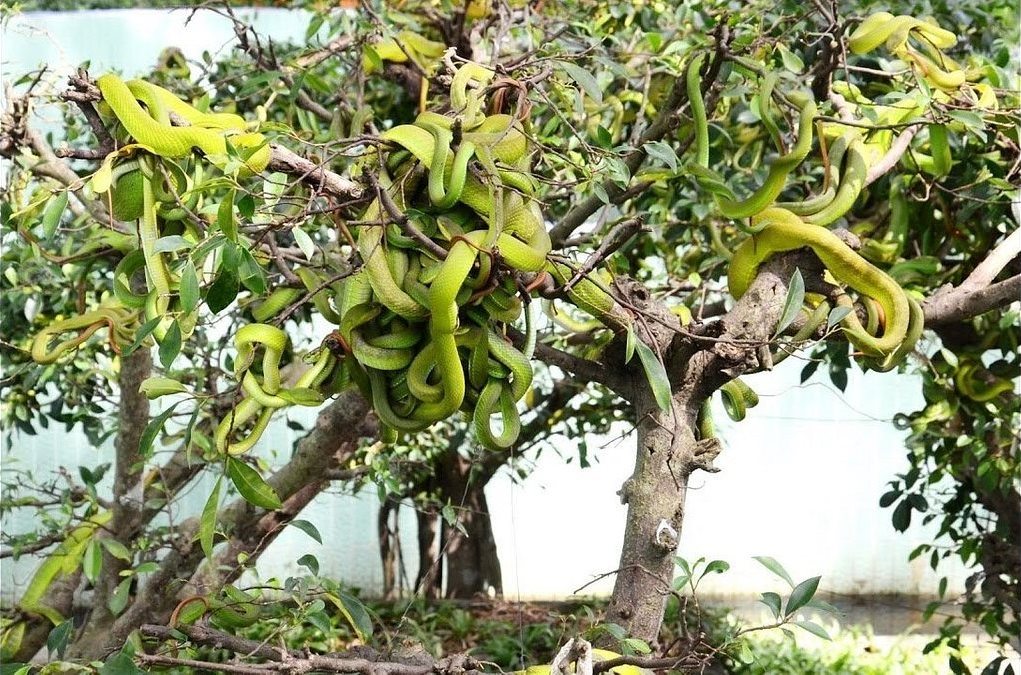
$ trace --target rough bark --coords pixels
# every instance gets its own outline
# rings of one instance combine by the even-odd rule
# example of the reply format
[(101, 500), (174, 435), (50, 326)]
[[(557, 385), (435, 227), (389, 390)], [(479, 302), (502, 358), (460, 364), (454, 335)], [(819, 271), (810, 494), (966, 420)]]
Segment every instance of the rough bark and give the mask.
[(674, 571), (674, 555), (682, 529), (687, 478), (697, 469), (715, 471), (712, 462), (721, 449), (715, 438), (697, 439), (696, 424), (698, 409), (714, 390), (740, 373), (759, 368), (758, 352), (768, 341), (780, 315), (793, 269), (804, 258), (795, 255), (780, 257), (763, 265), (754, 284), (723, 319), (702, 332), (715, 334), (703, 341), (678, 332), (669, 311), (650, 298), (647, 291), (636, 284), (624, 289), (633, 304), (645, 317), (643, 341), (656, 346), (663, 355), (671, 378), (672, 410), (660, 410), (642, 372), (635, 375), (631, 396), (637, 423), (637, 446), (634, 472), (621, 489), (621, 498), (628, 506), (624, 542), (613, 594), (607, 610), (607, 619), (622, 626), (630, 636), (656, 644)]
[[(150, 349), (138, 349), (123, 359), (119, 376), (120, 392), (115, 450), (112, 516), (109, 526), (102, 536), (114, 539), (131, 551), (134, 535), (142, 525), (143, 489), (133, 490), (137, 485), (141, 489), (141, 472), (144, 462), (139, 452), (141, 436), (149, 419), (150, 407), (148, 398), (139, 391), (140, 384), (151, 374), (152, 362)], [(111, 623), (114, 617), (106, 603), (123, 579), (121, 572), (131, 568), (131, 562), (119, 559), (104, 548), (101, 574), (96, 584), (95, 597), (100, 600), (95, 603), (90, 621), (98, 629)]]
[[(140, 520), (141, 500), (137, 496), (132, 498), (140, 467), (138, 452), (140, 438), (149, 417), (149, 401), (139, 390), (139, 385), (151, 372), (151, 356), (148, 350), (140, 349), (123, 359), (118, 379), (118, 385), (121, 393), (118, 411), (118, 430), (115, 440), (115, 463), (111, 522), (100, 535), (115, 538), (130, 550), (134, 533)], [(92, 610), (88, 623), (99, 629), (110, 624), (113, 617), (105, 602), (121, 580), (120, 573), (128, 564), (111, 555), (104, 547), (102, 569), (94, 596), (101, 599)], [(60, 576), (48, 591), (45, 604), (66, 617), (72, 615), (73, 597), (81, 581), (80, 569), (73, 574)], [(38, 617), (29, 623), (14, 661), (28, 661), (44, 646), (52, 626), (44, 617)]]
[(455, 528), (443, 523), (443, 551), (446, 563), (446, 582), (445, 597), (450, 598), (469, 598), (478, 593), (486, 593), (491, 587), (498, 596), (502, 596), (502, 575), (484, 489), (489, 478), (474, 475), (472, 462), (455, 451), (446, 454), (440, 462), (435, 480), (439, 497), (459, 507), (457, 514), (459, 527)]
[(415, 584), (415, 593), (427, 599), (439, 599), (442, 594), (442, 562), (440, 556), (440, 521), (439, 514), (433, 509), (421, 509), (416, 512), (417, 520), (417, 536), (419, 559), (419, 566)]
[(653, 643), (658, 635), (673, 575), (674, 556), (683, 522), (686, 487), (697, 445), (694, 433), (695, 414), (685, 396), (674, 396), (672, 413), (660, 410), (650, 391), (644, 389), (636, 394), (634, 405), (637, 424), (637, 448), (634, 472), (621, 489), (621, 499), (628, 507), (623, 546), (615, 585), (607, 613), (608, 620), (623, 626), (629, 635)]
[(458, 514), (458, 529), (444, 523), (443, 529), (446, 543), (446, 561), (447, 567), (445, 597), (450, 598), (469, 598), (477, 594), (492, 592), (498, 597), (502, 597), (502, 573), (483, 486), (471, 486), (466, 493), (463, 507)]

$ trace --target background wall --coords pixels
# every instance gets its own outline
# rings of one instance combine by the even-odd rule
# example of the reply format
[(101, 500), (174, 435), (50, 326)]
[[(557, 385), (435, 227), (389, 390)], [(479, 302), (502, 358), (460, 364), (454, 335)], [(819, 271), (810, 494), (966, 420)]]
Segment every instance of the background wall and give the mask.
[[(907, 564), (907, 553), (932, 535), (915, 522), (905, 536), (895, 533), (877, 502), (892, 474), (905, 470), (903, 436), (889, 423), (894, 414), (914, 410), (920, 405), (919, 384), (908, 376), (852, 373), (846, 396), (818, 377), (799, 387), (800, 360), (792, 357), (774, 372), (747, 378), (763, 399), (742, 423), (734, 425), (719, 408), (715, 413), (726, 448), (717, 463), (722, 473), (696, 475), (691, 482), (680, 554), (687, 558), (725, 559), (733, 565), (729, 573), (706, 580), (705, 591), (728, 596), (753, 594), (782, 585), (750, 558), (756, 554), (777, 557), (797, 580), (822, 574), (822, 590), (845, 594), (935, 593), (938, 580), (922, 560)], [(529, 480), (517, 485), (503, 473), (488, 488), (507, 597), (559, 599), (616, 568), (626, 511), (615, 494), (633, 467), (632, 438), (604, 438), (590, 468), (580, 469), (574, 444), (568, 439), (557, 440), (559, 454), (546, 450)], [(0, 68), (8, 80), (43, 62), (49, 67), (49, 78), (58, 88), (68, 72), (87, 59), (94, 75), (114, 68), (131, 75), (153, 64), (164, 46), (177, 45), (191, 59), (231, 47), (230, 22), (213, 14), (155, 10), (112, 11), (32, 14), (14, 19), (3, 29)], [(324, 534), (322, 547), (294, 527), (283, 533), (258, 563), (262, 578), (298, 573), (294, 560), (306, 552), (318, 556), (322, 572), (373, 592), (382, 586), (375, 536), (376, 496), (332, 493), (319, 496), (302, 515)], [(38, 437), (16, 437), (3, 451), (4, 469), (26, 465), (42, 476), (62, 465), (95, 464), (111, 460), (111, 447), (91, 448), (82, 435), (54, 431)], [(303, 39), (306, 15), (280, 9), (241, 12), (262, 33), (278, 40)], [(297, 437), (280, 418), (259, 443), (265, 456), (287, 456)], [(29, 560), (0, 567), (0, 589), (5, 600), (17, 595), (35, 565)], [(402, 528), (407, 575), (415, 576), (414, 522), (409, 509), (403, 509)], [(194, 484), (177, 518), (201, 509), (213, 481)], [(22, 511), (1, 524), (15, 532), (31, 526), (32, 514)], [(607, 593), (613, 587), (610, 576), (584, 587), (584, 594)], [(962, 590), (965, 571), (958, 568), (951, 573), (951, 590)], [(315, 414), (294, 409), (287, 414), (308, 426)], [(42, 121), (54, 129), (57, 116), (43, 109)]]

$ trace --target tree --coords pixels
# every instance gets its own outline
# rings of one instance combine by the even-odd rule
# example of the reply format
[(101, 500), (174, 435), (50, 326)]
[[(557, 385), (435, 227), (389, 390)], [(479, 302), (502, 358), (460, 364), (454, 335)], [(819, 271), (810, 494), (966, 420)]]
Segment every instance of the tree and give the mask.
[[(1006, 634), (1018, 621), (999, 573), (1012, 565), (999, 546), (1016, 500), (1016, 407), (1016, 315), (1018, 238), (1010, 206), (1018, 181), (1017, 106), (1007, 40), (938, 12), (937, 22), (834, 6), (675, 7), (655, 2), (626, 7), (475, 2), (453, 8), (426, 3), (314, 14), (308, 47), (269, 44), (233, 16), (238, 50), (224, 61), (190, 64), (172, 50), (143, 82), (80, 71), (64, 91), (67, 145), (54, 150), (28, 115), (39, 76), (9, 102), (0, 148), (14, 170), (4, 200), (6, 425), (29, 434), (55, 420), (98, 437), (117, 429), (111, 497), (101, 496), (103, 468), (86, 467), (66, 485), (44, 484), (12, 505), (61, 505), (40, 531), (7, 538), (11, 554), (52, 551), (6, 624), (6, 657), (26, 660), (68, 616), (83, 575), (97, 598), (67, 653), (81, 660), (101, 659), (118, 650), (137, 628), (209, 613), (228, 628), (257, 597), (230, 585), (331, 480), (351, 479), (353, 458), (384, 457), (370, 474), (396, 496), (437, 490), (421, 519), (426, 533), (439, 512), (454, 532), (459, 521), (485, 533), (480, 484), (514, 456), (507, 448), (566, 430), (600, 429), (624, 410), (636, 430), (636, 468), (619, 493), (628, 506), (624, 547), (606, 620), (636, 639), (655, 645), (672, 585), (689, 475), (712, 466), (720, 450), (705, 403), (718, 390), (736, 419), (756, 400), (739, 379), (807, 347), (839, 386), (852, 366), (885, 372), (917, 361), (963, 397), (953, 410), (930, 385), (931, 410), (911, 420), (917, 470), (891, 491), (895, 527), (928, 504), (916, 491), (923, 468), (965, 486), (944, 529), (982, 565), (993, 630)], [(322, 406), (314, 427), (279, 468), (249, 459), (270, 417), (294, 406)], [(160, 520), (190, 482), (203, 471), (221, 476), (202, 513), (170, 528)], [(442, 538), (450, 566), (476, 575), (455, 596), (495, 577), (456, 535)], [(954, 417), (973, 445), (1001, 448), (976, 470), (940, 423)], [(359, 629), (359, 603), (325, 580), (318, 581)], [(988, 25), (1017, 25), (1011, 7), (992, 5)], [(431, 467), (444, 467), (445, 485), (430, 485)], [(446, 426), (460, 408), (471, 428)], [(229, 483), (239, 498), (220, 504)], [(533, 309), (547, 300), (547, 322)], [(199, 67), (211, 90), (193, 81)]]

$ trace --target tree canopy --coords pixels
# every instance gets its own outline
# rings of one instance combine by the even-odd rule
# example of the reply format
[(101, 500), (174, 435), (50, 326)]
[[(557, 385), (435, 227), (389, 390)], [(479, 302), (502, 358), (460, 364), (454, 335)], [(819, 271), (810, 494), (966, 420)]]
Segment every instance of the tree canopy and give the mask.
[[(42, 563), (3, 624), (3, 660), (27, 661), (45, 644), (60, 644), (61, 658), (123, 668), (183, 665), (148, 648), (165, 640), (219, 645), (268, 663), (233, 672), (279, 671), (289, 657), (326, 671), (411, 673), (483, 668), (476, 660), (417, 661), (392, 654), (288, 655), (229, 634), (258, 622), (283, 597), (290, 622), (317, 625), (330, 606), (367, 642), (372, 619), (349, 589), (319, 576), (317, 560), (298, 560), (310, 573), (269, 588), (242, 588), (238, 580), (288, 523), (322, 537), (299, 513), (334, 481), (375, 485), (381, 494), (381, 555), (392, 564), (390, 511), (404, 499), (416, 503), (420, 545), (419, 594), (464, 597), (501, 583), (482, 487), (495, 473), (558, 436), (582, 437), (622, 420), (634, 428), (635, 470), (618, 493), (629, 514), (603, 641), (643, 667), (686, 669), (741, 650), (737, 634), (714, 646), (700, 633), (666, 645), (658, 642), (668, 600), (724, 566), (676, 560), (689, 475), (712, 471), (721, 448), (707, 402), (717, 393), (735, 421), (758, 401), (741, 376), (766, 370), (795, 353), (807, 357), (803, 378), (822, 366), (841, 389), (850, 369), (922, 372), (926, 407), (895, 422), (909, 432), (910, 471), (893, 479), (883, 501), (899, 531), (916, 515), (941, 522), (940, 540), (918, 547), (934, 568), (951, 555), (974, 567), (963, 611), (1002, 646), (1017, 637), (1018, 607), (1018, 294), (1021, 289), (1016, 7), (904, 3), (895, 15), (870, 6), (833, 3), (471, 2), (311, 5), (305, 44), (278, 44), (258, 35), (226, 5), (205, 6), (233, 22), (234, 50), (193, 63), (170, 47), (144, 78), (79, 69), (57, 93), (64, 124), (60, 143), (42, 133), (30, 112), (45, 91), (45, 69), (22, 74), (8, 93), (0, 149), (10, 168), (3, 203), (3, 423), (9, 435), (41, 433), (53, 422), (83, 431), (94, 444), (113, 435), (117, 455), (111, 467), (72, 467), (55, 479), (20, 474), (7, 480), (4, 509), (37, 508), (45, 515), (31, 532), (4, 533), (5, 556), (39, 555)], [(271, 421), (300, 406), (317, 410), (317, 420), (281, 467), (257, 459), (260, 438)], [(815, 601), (816, 577), (765, 603), (784, 626)], [(181, 520), (174, 506), (200, 474), (217, 477), (204, 509)], [(587, 661), (591, 648), (579, 639), (557, 658)], [(94, 590), (83, 620), (69, 620), (85, 587)], [(939, 639), (956, 645), (961, 622), (951, 618)]]

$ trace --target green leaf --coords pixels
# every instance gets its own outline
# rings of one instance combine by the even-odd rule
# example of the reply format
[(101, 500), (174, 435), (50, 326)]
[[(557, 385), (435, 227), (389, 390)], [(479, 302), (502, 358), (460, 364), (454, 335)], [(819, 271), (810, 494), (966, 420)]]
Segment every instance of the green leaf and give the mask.
[(326, 598), (334, 603), (363, 642), (367, 642), (372, 635), (373, 629), (371, 619), (365, 607), (356, 597), (339, 590), (336, 594), (326, 594)]
[(773, 336), (779, 335), (790, 326), (797, 317), (804, 303), (805, 293), (805, 287), (803, 278), (800, 269), (795, 269), (789, 284), (787, 294), (779, 321)]
[(893, 526), (897, 531), (902, 532), (906, 531), (910, 525), (912, 512), (911, 505), (908, 500), (901, 500), (898, 504), (893, 513), (891, 519)]
[(186, 314), (190, 314), (197, 307), (200, 296), (199, 281), (196, 269), (191, 260), (187, 260), (182, 268), (180, 275), (179, 296), (180, 296), (182, 311)]
[(227, 461), (227, 473), (242, 497), (251, 504), (269, 510), (281, 509), (282, 504), (279, 498), (272, 488), (266, 483), (257, 471), (244, 462), (233, 457), (229, 457)]
[(143, 342), (147, 339), (162, 321), (164, 317), (158, 316), (145, 322), (138, 330), (133, 343), (126, 348), (122, 350), (122, 356), (128, 356), (141, 346)]
[(636, 340), (635, 347), (643, 366), (647, 378), (657, 403), (662, 411), (671, 411), (671, 386), (664, 365), (650, 347), (640, 340)]
[(782, 600), (779, 594), (772, 592), (763, 592), (761, 595), (760, 601), (769, 608), (775, 618), (779, 619), (781, 615)]
[(707, 564), (702, 576), (711, 573), (723, 573), (730, 569), (730, 565), (728, 562), (721, 560), (713, 560)]
[(182, 336), (180, 326), (175, 318), (159, 346), (158, 352), (161, 364), (168, 370), (180, 352), (182, 344)]
[(754, 556), (753, 558), (769, 570), (770, 572), (784, 580), (793, 588), (795, 584), (789, 574), (780, 563), (773, 558), (768, 556)]
[(148, 561), (135, 567), (134, 571), (135, 575), (149, 574), (158, 570), (159, 568), (159, 564), (153, 561)]
[(307, 568), (313, 576), (318, 576), (320, 568), (318, 560), (314, 555), (306, 554), (297, 559), (297, 564)]
[(212, 312), (218, 313), (229, 306), (235, 299), (239, 290), (240, 282), (237, 275), (231, 270), (221, 268), (220, 272), (208, 289), (206, 297), (206, 304)]
[(266, 293), (267, 287), (263, 269), (247, 249), (241, 249), (241, 264), (239, 274), (242, 284), (254, 293), (260, 295)]
[(107, 606), (115, 616), (120, 615), (127, 606), (130, 598), (130, 589), (133, 579), (129, 576), (121, 581), (114, 590), (107, 602)]
[(441, 515), (447, 525), (455, 526), (458, 521), (456, 509), (449, 502), (443, 506), (441, 510)]
[(173, 404), (166, 410), (161, 413), (155, 418), (149, 422), (141, 436), (139, 444), (139, 455), (144, 458), (151, 458), (151, 449), (156, 438), (166, 422), (171, 417), (180, 401)]
[(636, 334), (632, 324), (628, 324), (626, 332), (625, 357), (625, 363), (629, 363), (634, 355), (636, 344)]
[(148, 378), (141, 383), (138, 391), (151, 400), (167, 395), (185, 392), (187, 391), (185, 385), (178, 381), (170, 378), (153, 376)]
[(571, 62), (563, 61), (558, 64), (565, 73), (581, 87), (583, 91), (587, 94), (598, 104), (602, 103), (603, 97), (601, 89), (595, 77), (586, 70)]
[(131, 657), (123, 650), (107, 659), (99, 671), (99, 675), (144, 675), (144, 671), (140, 670), (134, 663)]
[(880, 508), (886, 508), (895, 503), (902, 493), (898, 490), (890, 490), (882, 495), (879, 501)]
[(318, 611), (316, 612), (308, 612), (304, 614), (304, 618), (314, 627), (324, 634), (329, 634), (332, 630), (332, 626), (328, 615), (322, 611)]
[(73, 629), (73, 620), (66, 620), (53, 628), (48, 635), (46, 645), (51, 661), (55, 654), (58, 658), (63, 659), (66, 648)]
[(42, 233), (44, 241), (49, 241), (53, 236), (59, 224), (68, 202), (68, 196), (67, 191), (61, 191), (52, 197), (48, 202), (42, 217)]
[(239, 215), (246, 220), (250, 220), (253, 218), (255, 211), (255, 201), (251, 194), (244, 194), (237, 202), (237, 207)]
[(224, 195), (223, 200), (220, 204), (217, 211), (217, 225), (221, 232), (232, 242), (237, 242), (237, 235), (238, 235), (234, 211), (234, 202), (235, 192), (232, 188)]
[(785, 612), (785, 616), (791, 616), (798, 610), (805, 606), (812, 598), (817, 590), (821, 577), (817, 576), (805, 580), (798, 584), (792, 591), (787, 601)]
[(812, 608), (822, 612), (828, 613), (834, 616), (842, 616), (843, 612), (831, 604), (817, 598), (814, 598), (806, 604), (805, 607)]
[(154, 252), (159, 253), (172, 253), (181, 250), (191, 248), (193, 244), (180, 235), (171, 235), (157, 239), (153, 247)]
[(785, 68), (789, 71), (796, 74), (801, 73), (804, 69), (804, 63), (798, 55), (792, 52), (782, 44), (777, 45), (783, 63)]
[(129, 563), (132, 561), (133, 557), (128, 548), (122, 543), (112, 538), (104, 538), (99, 540), (102, 544), (112, 556), (118, 559)]
[(677, 171), (679, 161), (675, 151), (670, 145), (662, 141), (655, 141), (644, 144), (643, 148), (650, 157), (663, 163), (673, 171)]
[(830, 311), (827, 318), (827, 330), (830, 330), (838, 324), (852, 311), (852, 307), (842, 306), (837, 306)]
[(367, 58), (371, 65), (371, 71), (383, 70), (384, 64), (381, 58), (374, 48), (370, 45), (366, 45), (363, 50), (363, 54)]
[(832, 640), (826, 631), (826, 630), (817, 624), (811, 621), (794, 621), (793, 624), (820, 638), (827, 640)]
[(299, 227), (294, 227), (291, 231), (296, 243), (308, 261), (311, 261), (315, 251), (315, 244), (311, 237), (303, 230)]
[(216, 517), (218, 510), (222, 480), (222, 476), (217, 478), (215, 485), (203, 508), (200, 521), (199, 538), (201, 547), (207, 559), (212, 559), (216, 524)]
[(82, 562), (84, 575), (91, 583), (95, 584), (102, 569), (102, 546), (97, 542), (97, 537), (93, 536), (87, 545)]
[(291, 521), (290, 525), (297, 528), (322, 545), (323, 541), (321, 535), (315, 525), (308, 521), (300, 519)]
[(651, 653), (651, 648), (646, 641), (635, 638), (627, 638), (621, 642), (622, 650), (625, 654), (638, 654), (645, 655)]

